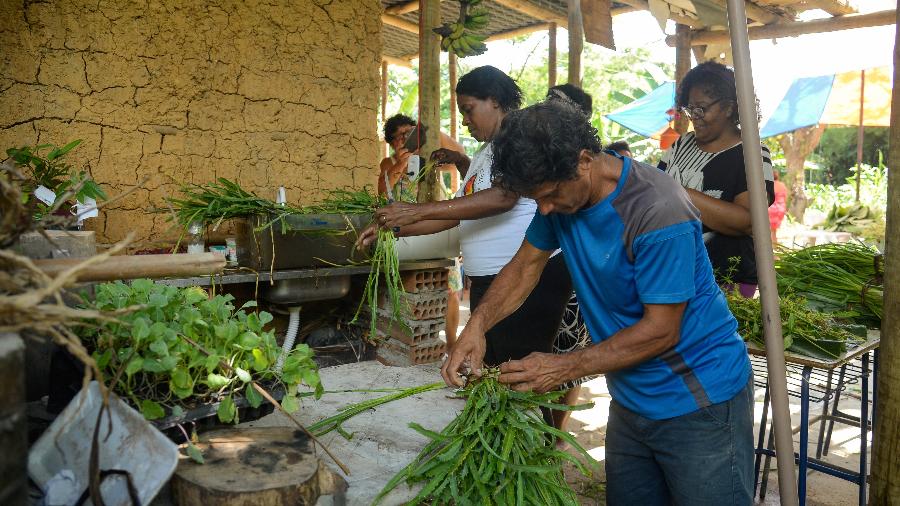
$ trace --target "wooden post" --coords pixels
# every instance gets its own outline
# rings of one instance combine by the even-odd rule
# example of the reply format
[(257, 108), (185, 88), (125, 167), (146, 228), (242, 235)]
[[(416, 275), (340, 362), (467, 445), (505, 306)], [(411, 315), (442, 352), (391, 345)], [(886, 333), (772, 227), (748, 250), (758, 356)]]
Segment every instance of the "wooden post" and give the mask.
[(556, 85), (557, 79), (557, 23), (551, 23), (548, 29), (549, 41), (548, 68), (548, 88)]
[[(900, 171), (890, 170), (888, 174), (886, 240), (884, 275), (884, 316), (882, 322), (878, 370), (876, 379), (878, 396), (874, 410), (877, 415), (873, 421), (874, 427), (872, 450), (871, 486), (869, 504), (877, 506), (895, 504), (900, 494), (900, 427), (900, 255), (900, 182)], [(888, 159), (888, 166), (900, 167), (900, 87), (895, 86), (892, 91), (891, 126)], [(900, 18), (898, 18), (895, 45), (893, 55), (895, 84), (900, 78)]]
[(861, 174), (861, 167), (863, 155), (864, 129), (864, 106), (865, 84), (865, 70), (861, 70), (860, 100), (859, 107), (859, 120), (857, 142), (857, 164), (855, 196), (855, 201), (859, 202), (860, 196)]
[[(387, 61), (382, 61), (381, 68), (381, 117), (382, 123), (386, 121), (387, 117), (386, 115), (388, 82), (388, 65)], [(389, 156), (389, 150), (386, 138), (382, 147), (383, 157)]]
[[(419, 153), (424, 163), (430, 156), (432, 152), (440, 147), (440, 36), (433, 32), (433, 28), (441, 25), (440, 0), (420, 0), (419, 35), (419, 120), (426, 128), (425, 139)], [(437, 195), (436, 188), (438, 170), (419, 181), (417, 202), (430, 202), (436, 200)]]
[(458, 60), (456, 54), (452, 52), (449, 52), (449, 61), (448, 59), (449, 75), (450, 101), (449, 105), (450, 125), (450, 137), (457, 141), (457, 97), (456, 93)]
[(580, 8), (580, 0), (568, 0), (567, 4), (568, 12), (568, 30), (569, 52), (568, 57), (569, 61), (568, 78), (569, 83), (581, 87), (581, 58), (583, 47), (583, 33), (582, 18)]
[[(679, 23), (676, 26), (676, 36), (677, 40), (676, 47), (676, 63), (675, 74), (676, 90), (679, 88), (691, 66), (690, 27)], [(688, 130), (689, 120), (686, 116), (679, 114), (674, 124), (674, 128), (678, 133), (683, 135)]]

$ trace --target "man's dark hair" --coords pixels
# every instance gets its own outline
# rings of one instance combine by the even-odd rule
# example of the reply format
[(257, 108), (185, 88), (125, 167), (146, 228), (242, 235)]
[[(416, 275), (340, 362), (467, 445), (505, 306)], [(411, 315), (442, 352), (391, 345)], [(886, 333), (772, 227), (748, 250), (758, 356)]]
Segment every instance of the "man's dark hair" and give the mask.
[(387, 119), (384, 125), (384, 138), (386, 142), (391, 142), (391, 141), (399, 128), (404, 125), (416, 126), (416, 122), (411, 117), (401, 114), (397, 114)]
[(520, 194), (527, 193), (544, 183), (571, 180), (577, 177), (578, 160), (582, 149), (595, 153), (601, 152), (601, 145), (596, 128), (592, 126), (581, 110), (566, 101), (548, 100), (511, 113), (503, 120), (499, 134), (492, 141), (493, 158), (492, 176), (502, 188)]
[(570, 83), (566, 83), (549, 88), (546, 98), (551, 100), (556, 99), (568, 99), (577, 105), (586, 116), (590, 117), (593, 113), (593, 109), (592, 105), (593, 101), (591, 95), (587, 93), (582, 89)]
[(522, 94), (521, 90), (514, 80), (502, 71), (492, 66), (478, 67), (461, 77), (458, 82), (456, 88), (457, 95), (467, 95), (482, 100), (493, 98), (505, 113), (520, 108), (522, 101)]
[(626, 151), (631, 151), (628, 143), (623, 140), (613, 142), (606, 146), (605, 150), (610, 150), (615, 152)]

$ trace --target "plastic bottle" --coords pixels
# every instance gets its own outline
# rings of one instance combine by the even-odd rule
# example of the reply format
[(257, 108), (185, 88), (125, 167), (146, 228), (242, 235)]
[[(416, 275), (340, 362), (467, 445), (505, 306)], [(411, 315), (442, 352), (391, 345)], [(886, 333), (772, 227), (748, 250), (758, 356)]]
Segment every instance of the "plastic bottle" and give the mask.
[(203, 253), (205, 250), (205, 242), (203, 238), (203, 222), (199, 221), (194, 221), (189, 226), (188, 231), (189, 237), (187, 251), (190, 254), (194, 254)]

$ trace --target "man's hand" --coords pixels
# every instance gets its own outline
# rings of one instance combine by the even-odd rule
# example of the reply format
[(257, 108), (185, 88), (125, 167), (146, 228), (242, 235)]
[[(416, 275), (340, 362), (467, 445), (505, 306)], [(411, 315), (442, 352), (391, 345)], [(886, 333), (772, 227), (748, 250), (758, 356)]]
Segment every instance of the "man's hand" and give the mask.
[(512, 360), (501, 365), (499, 381), (510, 385), (513, 390), (525, 392), (530, 391), (542, 393), (552, 390), (566, 381), (569, 359), (568, 354), (561, 355), (533, 352), (521, 360)]
[(481, 367), (486, 350), (486, 339), (483, 331), (471, 325), (467, 324), (451, 351), (448, 358), (441, 367), (441, 374), (443, 379), (448, 386), (463, 387), (464, 383), (460, 376), (466, 369), (471, 368), (471, 372), (477, 376), (481, 376)]
[(418, 222), (423, 219), (420, 212), (421, 208), (420, 204), (414, 204), (397, 202), (381, 208), (376, 211), (375, 216), (376, 223), (383, 228), (390, 229), (410, 225)]
[(378, 227), (377, 223), (373, 223), (369, 225), (359, 234), (355, 244), (356, 249), (360, 250), (364, 249), (372, 244), (377, 238), (377, 233)]

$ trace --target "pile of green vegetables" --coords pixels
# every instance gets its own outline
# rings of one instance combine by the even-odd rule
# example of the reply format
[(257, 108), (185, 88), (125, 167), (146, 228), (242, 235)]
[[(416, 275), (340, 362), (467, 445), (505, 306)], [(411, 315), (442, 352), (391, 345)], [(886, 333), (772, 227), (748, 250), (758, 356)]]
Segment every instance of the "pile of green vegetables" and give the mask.
[(574, 456), (556, 449), (555, 442), (560, 437), (576, 449), (593, 465), (593, 460), (571, 435), (546, 424), (538, 407), (564, 410), (589, 408), (590, 404), (572, 407), (555, 404), (563, 392), (541, 394), (517, 392), (498, 382), (499, 370), (488, 368), (480, 379), (473, 378), (459, 394), (468, 400), (462, 413), (438, 434), (415, 424), (409, 426), (431, 440), (415, 460), (397, 474), (385, 487), (376, 499), (376, 505), (392, 490), (404, 481), (410, 484), (420, 483), (424, 486), (410, 504), (509, 505), (515, 504), (578, 505), (577, 495), (565, 481), (562, 465), (563, 460), (571, 461), (584, 475), (590, 475), (590, 469)]
[(851, 205), (842, 205), (834, 204), (823, 222), (816, 227), (828, 231), (848, 232), (856, 235), (863, 235), (867, 232), (875, 225), (884, 221), (884, 216), (880, 213), (866, 205), (857, 202)]
[(95, 298), (84, 303), (103, 312), (135, 308), (115, 321), (98, 321), (84, 327), (81, 336), (92, 351), (99, 368), (115, 392), (135, 405), (149, 421), (169, 415), (177, 416), (200, 403), (220, 401), (217, 415), (221, 421), (239, 423), (234, 398), (242, 394), (251, 406), (258, 407), (264, 399), (250, 384), (254, 381), (272, 386), (283, 385), (286, 393), (281, 403), (290, 413), (300, 406), (295, 391), (301, 383), (313, 388), (318, 398), (322, 390), (312, 350), (305, 344), (297, 345), (286, 358), (282, 372), (275, 372), (274, 366), (281, 351), (272, 331), (263, 329), (273, 318), (269, 313), (244, 311), (255, 306), (256, 302), (249, 302), (236, 311), (230, 295), (209, 297), (205, 291), (197, 287), (179, 288), (157, 284), (141, 278), (128, 285), (120, 282), (102, 284), (95, 287)]
[[(809, 308), (806, 300), (795, 295), (787, 294), (781, 296), (780, 308), (784, 349), (798, 354), (821, 359), (831, 359), (838, 358), (846, 352), (848, 347), (863, 342), (865, 338), (865, 326), (841, 325), (832, 317)], [(726, 297), (730, 309), (738, 323), (738, 332), (744, 339), (762, 347), (766, 347), (761, 316), (761, 302), (759, 298), (745, 298), (736, 291), (726, 292)]]
[(795, 294), (804, 298), (812, 309), (829, 313), (844, 320), (874, 328), (880, 328), (883, 311), (883, 270), (882, 257), (876, 250), (857, 243), (829, 243), (796, 250), (781, 251), (775, 265), (779, 293)]

